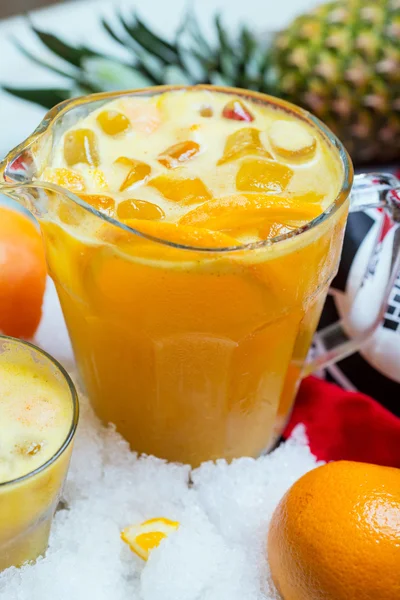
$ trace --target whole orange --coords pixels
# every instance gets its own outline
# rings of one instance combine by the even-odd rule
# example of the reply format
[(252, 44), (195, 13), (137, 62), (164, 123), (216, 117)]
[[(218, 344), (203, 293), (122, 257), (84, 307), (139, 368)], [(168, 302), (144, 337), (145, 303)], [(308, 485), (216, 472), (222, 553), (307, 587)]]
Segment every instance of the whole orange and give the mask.
[(31, 338), (37, 329), (41, 316), (42, 305), (46, 279), (46, 265), (43, 246), (40, 233), (32, 220), (22, 213), (9, 207), (0, 206), (0, 332), (16, 337)]
[(400, 600), (400, 469), (343, 461), (338, 461), (318, 468), (308, 473), (297, 481), (284, 496), (273, 514), (268, 537), (268, 555), (273, 581), (284, 600)]

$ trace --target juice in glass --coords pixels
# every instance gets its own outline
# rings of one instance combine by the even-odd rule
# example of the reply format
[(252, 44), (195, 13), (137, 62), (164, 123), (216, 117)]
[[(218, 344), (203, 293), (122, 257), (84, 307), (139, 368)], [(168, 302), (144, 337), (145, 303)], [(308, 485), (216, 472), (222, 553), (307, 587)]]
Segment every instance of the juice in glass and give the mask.
[[(191, 88), (120, 95), (113, 100), (96, 101), (59, 127), (36, 178), (47, 186), (48, 206), (41, 221), (50, 272), (56, 285), (80, 371), (94, 408), (104, 422), (113, 422), (136, 451), (197, 465), (207, 459), (256, 456), (276, 443), (288, 418), (314, 331), (331, 281), (337, 270), (348, 207), (346, 197), (339, 200), (344, 178), (343, 163), (330, 135), (298, 108), (262, 95), (223, 89)], [(72, 192), (68, 195), (59, 194), (60, 187)]]
[(73, 385), (66, 373), (47, 356), (33, 346), (10, 338), (0, 337), (0, 571), (11, 566), (19, 566), (27, 561), (32, 561), (45, 552), (47, 545), (53, 515), (57, 505), (67, 471), (72, 447), (72, 442), (77, 420), (77, 400)]

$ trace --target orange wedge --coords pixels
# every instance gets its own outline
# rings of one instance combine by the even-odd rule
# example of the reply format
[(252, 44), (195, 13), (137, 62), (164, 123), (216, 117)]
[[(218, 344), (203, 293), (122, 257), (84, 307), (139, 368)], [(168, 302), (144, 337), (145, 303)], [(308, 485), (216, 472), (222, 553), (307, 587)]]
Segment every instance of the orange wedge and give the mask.
[(85, 191), (85, 185), (83, 177), (78, 173), (70, 169), (64, 168), (54, 168), (46, 167), (43, 172), (40, 179), (47, 182), (52, 183), (76, 193)]
[(188, 226), (183, 226), (179, 224), (167, 222), (144, 221), (140, 219), (129, 219), (122, 222), (130, 227), (144, 234), (179, 245), (195, 247), (196, 248), (221, 248), (239, 245), (238, 241), (226, 234), (221, 232)]
[(160, 545), (162, 541), (179, 528), (180, 523), (166, 518), (161, 517), (148, 520), (138, 525), (132, 525), (124, 529), (121, 533), (121, 539), (129, 545), (130, 549), (142, 559), (147, 561), (152, 550)]
[(311, 192), (301, 195), (293, 195), (279, 196), (263, 194), (236, 194), (212, 200), (207, 202), (187, 213), (180, 219), (179, 224), (184, 226), (195, 227), (204, 227), (210, 230), (221, 230), (243, 228), (254, 222), (278, 220), (282, 222), (300, 220), (310, 221), (323, 212), (320, 202), (324, 196)]

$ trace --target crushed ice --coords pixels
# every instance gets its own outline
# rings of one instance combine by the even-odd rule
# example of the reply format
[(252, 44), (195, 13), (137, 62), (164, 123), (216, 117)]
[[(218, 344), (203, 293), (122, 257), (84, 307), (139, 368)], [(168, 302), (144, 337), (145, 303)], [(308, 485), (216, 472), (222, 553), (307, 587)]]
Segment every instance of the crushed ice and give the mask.
[[(188, 466), (169, 464), (151, 457), (138, 458), (112, 428), (105, 429), (98, 422), (85, 399), (81, 394), (81, 419), (69, 476), (64, 492), (64, 508), (56, 513), (47, 555), (35, 564), (18, 569), (11, 568), (0, 574), (0, 600), (269, 600), (277, 598), (269, 582), (265, 550), (268, 526), (274, 507), (293, 482), (318, 464), (310, 452), (303, 431), (298, 428), (295, 435), (271, 454), (257, 459), (241, 458), (228, 465), (222, 460), (215, 464), (207, 463), (191, 473)], [(147, 564), (136, 557), (120, 539), (120, 530), (130, 524), (161, 516), (180, 521), (181, 527), (153, 551)]]

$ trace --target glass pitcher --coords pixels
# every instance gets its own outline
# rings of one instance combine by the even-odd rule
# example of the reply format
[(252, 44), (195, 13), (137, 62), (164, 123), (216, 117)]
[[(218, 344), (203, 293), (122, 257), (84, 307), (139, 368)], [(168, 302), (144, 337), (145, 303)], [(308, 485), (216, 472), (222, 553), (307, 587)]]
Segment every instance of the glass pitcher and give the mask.
[[(350, 354), (372, 334), (380, 322), (400, 264), (400, 204), (397, 190), (399, 183), (393, 175), (376, 174), (353, 176), (352, 165), (341, 143), (315, 117), (293, 105), (259, 93), (208, 86), (198, 86), (255, 102), (279, 107), (302, 118), (323, 135), (343, 167), (340, 192), (330, 208), (305, 226), (266, 241), (226, 248), (195, 247), (154, 237), (133, 229), (94, 209), (78, 196), (60, 186), (38, 181), (61, 134), (89, 112), (120, 96), (157, 95), (174, 88), (165, 86), (130, 92), (98, 94), (65, 102), (52, 109), (32, 136), (9, 154), (0, 166), (0, 191), (27, 207), (37, 218), (43, 235), (49, 271), (55, 283), (83, 382), (95, 411), (105, 423), (112, 422), (136, 451), (195, 466), (208, 459), (256, 456), (274, 447), (289, 417), (300, 380), (305, 374)], [(392, 252), (379, 262), (373, 274), (367, 272), (351, 311), (360, 311), (359, 297), (371, 294), (370, 310), (357, 331), (348, 332), (342, 321), (318, 333), (327, 352), (308, 363), (306, 359), (328, 290), (338, 266), (348, 210), (362, 210), (379, 206), (390, 217), (391, 229), (385, 230)]]

